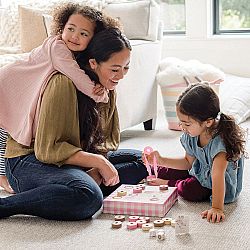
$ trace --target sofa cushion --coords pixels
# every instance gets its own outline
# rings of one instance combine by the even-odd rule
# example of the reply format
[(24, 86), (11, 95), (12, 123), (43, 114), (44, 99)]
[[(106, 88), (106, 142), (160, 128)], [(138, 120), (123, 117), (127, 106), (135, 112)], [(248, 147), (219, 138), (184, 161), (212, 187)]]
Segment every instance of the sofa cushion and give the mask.
[(44, 19), (42, 14), (39, 10), (31, 8), (24, 6), (19, 6), (20, 28), (21, 48), (23, 52), (28, 52), (42, 44), (44, 40), (47, 36), (47, 33), (46, 28), (44, 23)]
[(138, 39), (154, 41), (157, 40), (158, 32), (159, 17), (160, 13), (159, 5), (153, 0), (140, 0), (142, 1), (126, 2), (117, 2), (111, 3), (105, 6), (103, 11), (108, 14), (115, 18), (118, 18), (121, 22), (123, 26), (124, 32), (129, 39)]
[(43, 14), (42, 17), (43, 15), (43, 19), (47, 35), (47, 36), (51, 35), (51, 27), (52, 21), (53, 19), (51, 15), (47, 14)]

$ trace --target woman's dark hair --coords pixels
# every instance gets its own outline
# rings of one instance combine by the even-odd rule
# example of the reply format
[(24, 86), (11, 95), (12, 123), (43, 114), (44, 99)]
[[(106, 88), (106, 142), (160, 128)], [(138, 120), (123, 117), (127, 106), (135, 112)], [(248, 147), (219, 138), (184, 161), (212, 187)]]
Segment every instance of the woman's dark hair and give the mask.
[[(91, 59), (95, 59), (95, 61), (99, 64), (108, 61), (113, 54), (121, 51), (125, 48), (132, 50), (132, 48), (129, 41), (123, 33), (117, 28), (109, 28), (97, 33), (92, 39), (87, 48), (83, 51), (79, 53), (76, 59), (81, 68), (88, 71), (92, 71), (90, 68), (89, 64), (89, 60)], [(96, 78), (98, 76), (92, 76)]]
[[(131, 47), (128, 39), (122, 34), (120, 30), (115, 28), (112, 28), (101, 31), (94, 36), (90, 42), (86, 50), (78, 54), (76, 58), (77, 61), (80, 66), (90, 78), (92, 80), (95, 82), (99, 82), (98, 76), (92, 71), (89, 65), (89, 59), (95, 59), (97, 63), (105, 62), (111, 58), (112, 54), (122, 51), (125, 47), (131, 50)], [(100, 145), (103, 140), (101, 125), (96, 103), (90, 98), (79, 91), (77, 91), (78, 102), (80, 134), (81, 144), (84, 149), (89, 152), (98, 153), (102, 153), (98, 149), (98, 145)]]
[(98, 148), (103, 141), (104, 139), (102, 132), (102, 128), (101, 126), (98, 112), (96, 102), (78, 90), (77, 91), (78, 108), (79, 118), (80, 137), (81, 145), (82, 149), (88, 152), (95, 153), (101, 153), (101, 152)]
[(105, 14), (93, 7), (85, 5), (81, 5), (77, 3), (67, 3), (65, 4), (60, 4), (53, 9), (52, 13), (53, 17), (52, 28), (52, 34), (55, 35), (62, 34), (64, 28), (70, 16), (74, 14), (79, 14), (86, 18), (92, 22), (95, 23), (95, 28), (94, 32), (95, 34), (107, 28), (114, 27), (119, 28), (120, 24), (118, 20), (113, 18), (112, 17)]
[(226, 157), (228, 161), (234, 161), (238, 159), (245, 154), (245, 133), (236, 123), (234, 118), (221, 112), (220, 111), (220, 106), (219, 99), (217, 95), (214, 91), (209, 85), (209, 83), (204, 82), (190, 85), (179, 97), (176, 104), (177, 109), (183, 114), (189, 116), (198, 122), (201, 123), (209, 119), (213, 119), (218, 120), (218, 124), (214, 123), (212, 127), (208, 128), (208, 132), (212, 134), (213, 136), (220, 135), (225, 145), (227, 154)]

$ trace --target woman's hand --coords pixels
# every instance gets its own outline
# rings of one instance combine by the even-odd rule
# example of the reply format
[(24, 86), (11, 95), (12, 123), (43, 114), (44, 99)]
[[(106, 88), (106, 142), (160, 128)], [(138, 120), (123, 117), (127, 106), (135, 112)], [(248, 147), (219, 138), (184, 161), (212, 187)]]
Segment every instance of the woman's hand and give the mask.
[(78, 151), (67, 159), (64, 163), (65, 164), (80, 166), (80, 167), (92, 169), (90, 168), (96, 168), (100, 174), (103, 180), (103, 184), (107, 186), (112, 186), (118, 183), (119, 183), (119, 178), (118, 173), (116, 169), (103, 155), (91, 153), (83, 151)]
[(99, 174), (100, 173), (103, 179), (103, 184), (107, 186), (111, 186), (115, 185), (120, 182), (119, 178), (118, 173), (116, 169), (104, 156), (100, 155), (96, 155), (96, 159), (95, 164), (96, 162), (96, 166), (99, 170)]
[(14, 191), (9, 184), (8, 180), (6, 176), (1, 175), (0, 178), (0, 187), (1, 187), (7, 192), (11, 194), (12, 194), (16, 193)]
[(223, 210), (216, 208), (211, 208), (211, 209), (203, 211), (201, 214), (202, 218), (207, 218), (207, 221), (209, 222), (216, 223), (214, 222), (218, 223), (225, 220), (225, 215)]

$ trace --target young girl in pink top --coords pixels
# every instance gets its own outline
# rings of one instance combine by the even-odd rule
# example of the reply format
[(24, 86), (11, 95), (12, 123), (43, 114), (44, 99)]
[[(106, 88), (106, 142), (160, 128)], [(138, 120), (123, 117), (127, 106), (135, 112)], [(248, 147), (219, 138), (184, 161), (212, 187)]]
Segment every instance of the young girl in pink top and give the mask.
[(115, 25), (115, 20), (103, 14), (99, 11), (89, 6), (82, 6), (78, 4), (69, 3), (57, 7), (54, 12), (53, 19), (53, 35), (46, 39), (42, 45), (34, 49), (26, 58), (19, 60), (0, 69), (0, 127), (4, 129), (19, 143), (28, 146), (31, 144), (31, 138), (35, 136), (40, 108), (40, 103), (43, 92), (48, 82), (52, 75), (59, 71), (71, 79), (79, 91), (89, 96), (97, 102), (108, 102), (107, 90), (99, 84), (95, 85), (85, 73), (78, 65), (75, 59), (81, 51), (85, 50), (87, 46), (94, 34), (104, 29)]

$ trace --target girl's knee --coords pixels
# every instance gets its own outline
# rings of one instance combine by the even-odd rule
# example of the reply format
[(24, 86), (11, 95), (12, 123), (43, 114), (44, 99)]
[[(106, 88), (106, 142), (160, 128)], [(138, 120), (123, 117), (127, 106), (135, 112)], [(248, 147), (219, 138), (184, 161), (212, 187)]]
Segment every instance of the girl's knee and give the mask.
[(180, 196), (184, 199), (190, 201), (195, 201), (195, 202), (207, 200), (210, 196), (211, 194), (211, 190), (202, 186), (201, 185), (195, 178), (191, 177), (192, 178), (187, 178), (189, 179), (179, 181), (176, 186), (177, 186), (178, 194)]
[(177, 187), (178, 195), (180, 196), (184, 199), (190, 201), (195, 201), (196, 197), (194, 196), (194, 192), (193, 188), (189, 185), (185, 183), (185, 180), (183, 180), (178, 182)]

